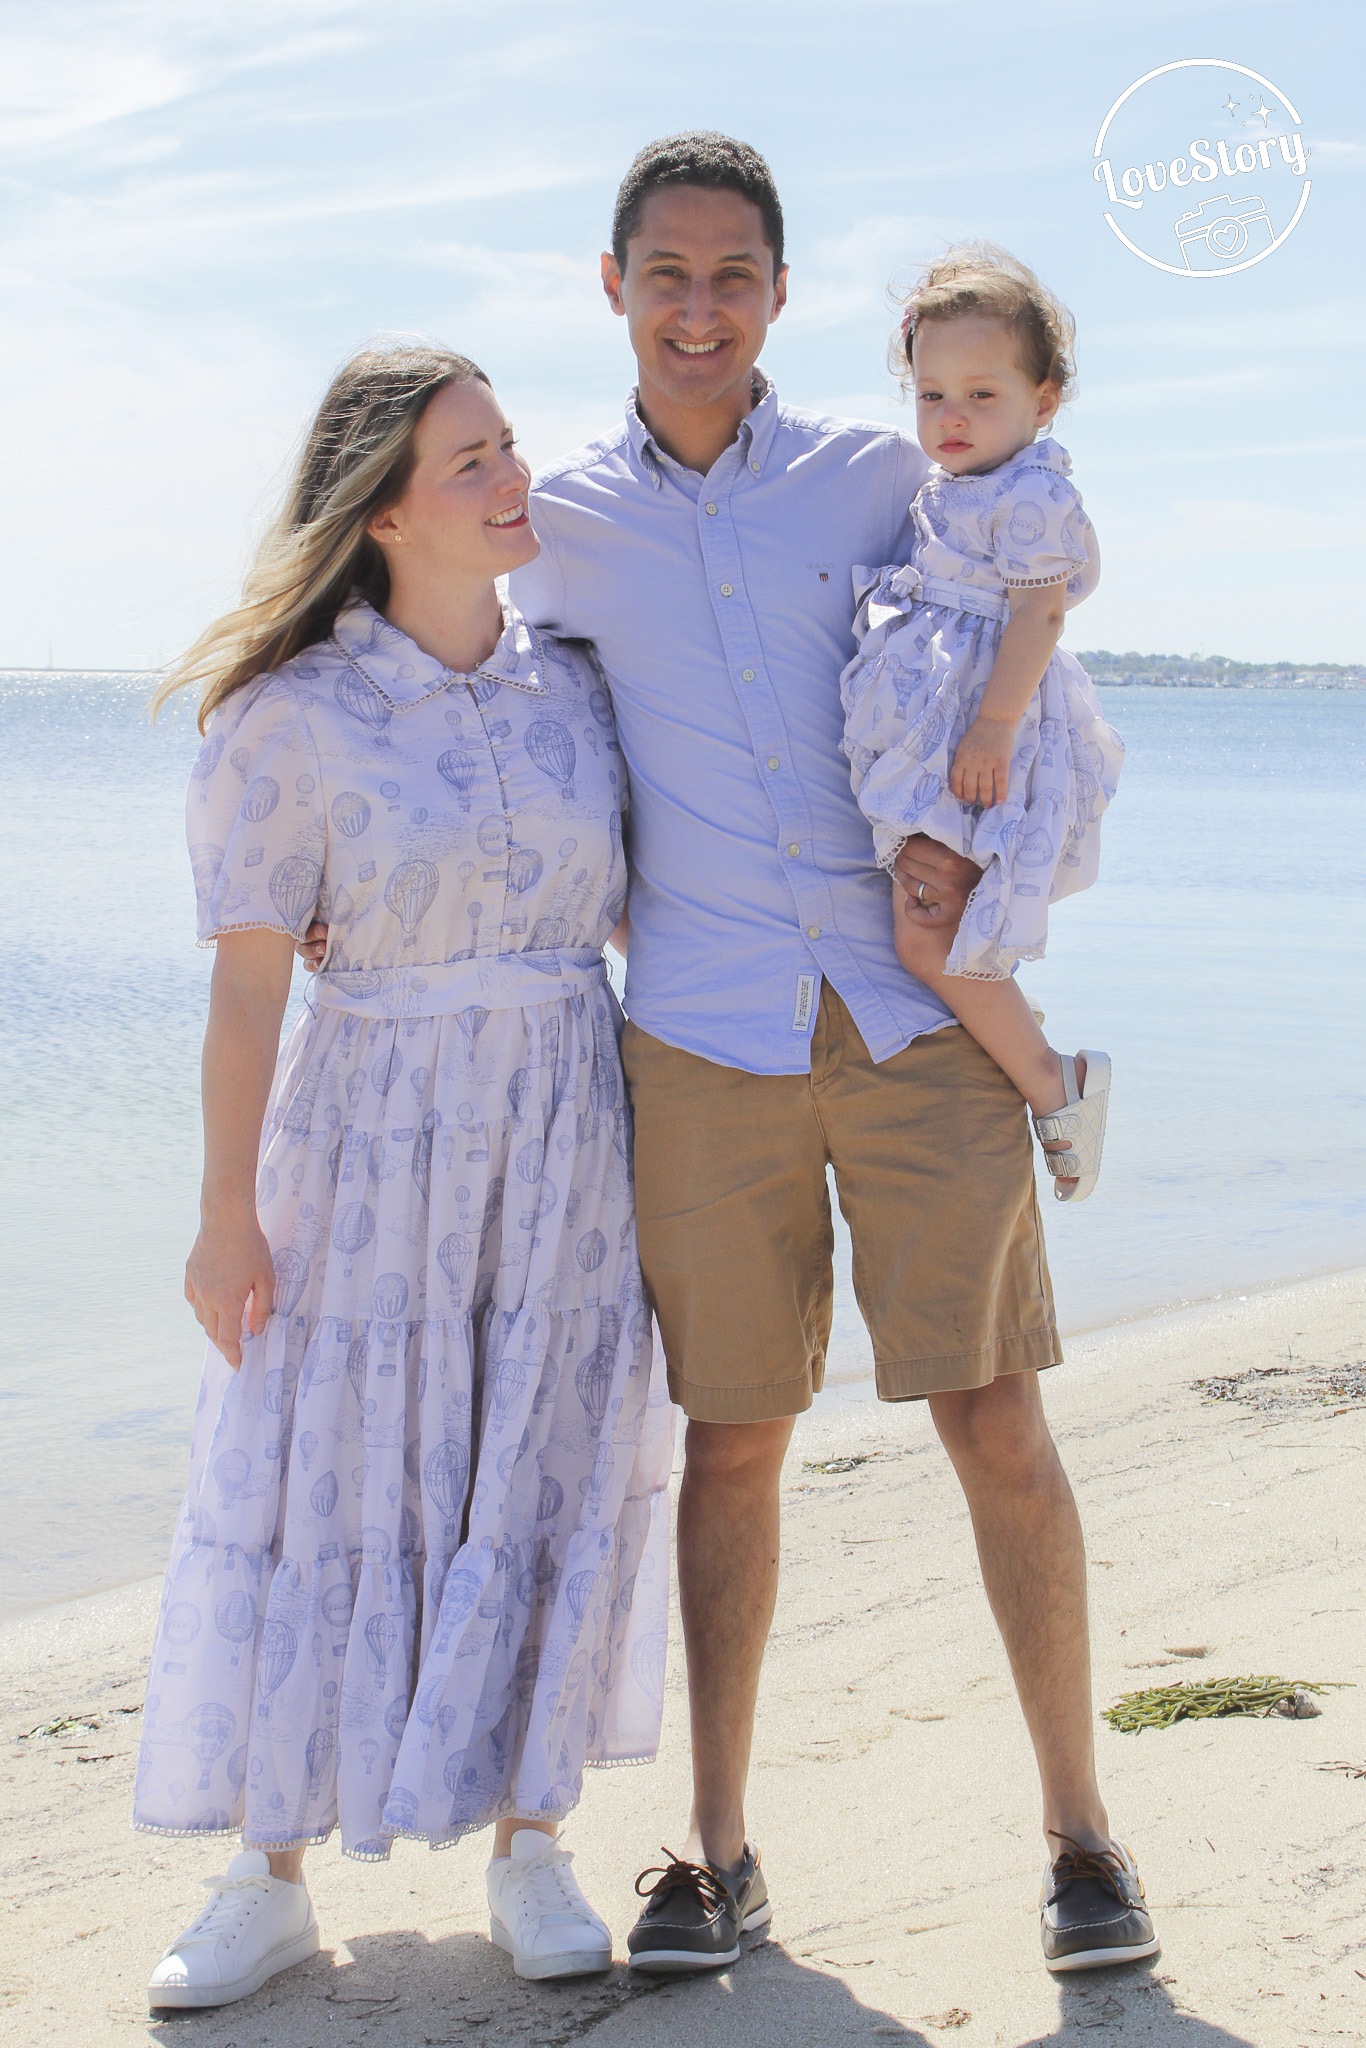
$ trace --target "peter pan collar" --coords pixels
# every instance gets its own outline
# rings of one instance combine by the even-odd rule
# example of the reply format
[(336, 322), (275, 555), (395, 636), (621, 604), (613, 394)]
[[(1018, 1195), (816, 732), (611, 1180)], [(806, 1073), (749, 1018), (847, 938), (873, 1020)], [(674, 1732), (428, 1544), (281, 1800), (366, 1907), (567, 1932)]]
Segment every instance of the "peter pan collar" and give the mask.
[(1066, 475), (1070, 474), (1072, 466), (1069, 454), (1061, 445), (1051, 438), (1045, 438), (1020, 451), (1006, 467), (1022, 469), (1036, 468), (1045, 469)]
[[(395, 712), (408, 709), (467, 677), (445, 668), (439, 661), (423, 652), (412, 639), (384, 619), (369, 602), (355, 593), (334, 624), (332, 639), (343, 657)], [(504, 625), (495, 649), (474, 673), (540, 696), (548, 695), (543, 647), (538, 633), (523, 618), (500, 587)]]
[(1029, 469), (1042, 469), (1068, 476), (1073, 466), (1067, 451), (1050, 437), (1027, 446), (993, 471), (955, 475), (935, 465), (933, 473), (937, 479), (948, 485), (969, 486), (996, 483), (1012, 478)]

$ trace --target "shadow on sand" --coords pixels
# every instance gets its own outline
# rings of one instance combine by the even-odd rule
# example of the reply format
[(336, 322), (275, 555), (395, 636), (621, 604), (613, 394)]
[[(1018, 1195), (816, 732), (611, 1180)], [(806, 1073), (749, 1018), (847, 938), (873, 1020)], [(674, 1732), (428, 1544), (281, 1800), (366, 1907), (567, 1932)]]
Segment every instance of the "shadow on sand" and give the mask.
[[(559, 2048), (589, 2041), (596, 2048), (797, 2048), (844, 2048), (845, 2043), (880, 2042), (927, 2048), (982, 2038), (962, 2007), (903, 2020), (865, 2003), (841, 1979), (795, 1961), (776, 1940), (754, 1944), (733, 1971), (691, 1980), (640, 1980), (618, 1965), (609, 1974), (554, 1987), (525, 1983), (513, 1977), (507, 1959), (482, 1936), (463, 1932), (430, 1941), (418, 1933), (394, 1932), (349, 1940), (351, 1963), (339, 1965), (330, 1953), (280, 1977), (253, 1998), (233, 2007), (157, 2017), (148, 2036), (169, 2048), (312, 2048), (446, 2048), (450, 2044), (504, 2042)], [(1255, 2048), (1249, 2040), (1179, 2007), (1159, 1975), (1160, 1961), (1057, 1982), (1059, 2017), (1051, 2032), (1025, 2035), (992, 2027), (1003, 2048), (1075, 2048), (1106, 2039), (1134, 2048)]]

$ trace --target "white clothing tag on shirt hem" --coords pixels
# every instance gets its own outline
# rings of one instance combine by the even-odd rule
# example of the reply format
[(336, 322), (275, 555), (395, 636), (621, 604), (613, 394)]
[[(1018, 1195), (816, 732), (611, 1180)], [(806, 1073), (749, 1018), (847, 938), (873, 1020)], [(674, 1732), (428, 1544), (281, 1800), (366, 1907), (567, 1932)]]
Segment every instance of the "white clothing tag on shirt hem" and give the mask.
[(793, 1031), (805, 1031), (810, 1025), (818, 976), (813, 973), (801, 973), (797, 978), (796, 999), (792, 1027)]

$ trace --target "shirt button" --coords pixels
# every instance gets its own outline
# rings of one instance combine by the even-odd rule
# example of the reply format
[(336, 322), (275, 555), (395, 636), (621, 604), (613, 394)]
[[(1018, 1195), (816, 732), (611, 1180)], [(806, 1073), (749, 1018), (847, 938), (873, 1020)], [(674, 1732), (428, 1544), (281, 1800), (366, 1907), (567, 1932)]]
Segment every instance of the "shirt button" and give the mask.
[(728, 583), (723, 583), (720, 587), (720, 594), (726, 598), (733, 594), (733, 587)]
[(799, 857), (801, 850), (799, 843), (794, 842), (789, 845), (787, 850), (790, 857), (795, 858)]
[(705, 507), (707, 514), (714, 516), (717, 514), (717, 507), (714, 503), (708, 502)]
[(751, 471), (756, 475), (760, 473), (760, 463), (756, 460), (751, 460), (750, 465)]
[(821, 935), (821, 929), (817, 924), (807, 928), (807, 935), (810, 940), (817, 940)]
[(780, 766), (780, 762), (778, 756), (770, 756), (767, 761), (767, 767), (772, 772), (776, 772)]
[(742, 671), (742, 681), (751, 682), (755, 679), (755, 671), (751, 668), (747, 668)]

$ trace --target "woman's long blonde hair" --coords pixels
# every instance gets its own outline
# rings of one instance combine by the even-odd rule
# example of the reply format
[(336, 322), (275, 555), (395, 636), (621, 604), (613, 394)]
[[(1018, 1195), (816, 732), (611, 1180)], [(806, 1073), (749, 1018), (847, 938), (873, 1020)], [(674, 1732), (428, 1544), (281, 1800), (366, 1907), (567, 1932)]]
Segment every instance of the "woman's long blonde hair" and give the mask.
[(416, 431), (428, 404), (446, 384), (490, 380), (470, 359), (434, 345), (403, 343), (366, 349), (347, 362), (333, 379), (308, 432), (281, 512), (265, 534), (244, 584), (241, 603), (209, 626), (175, 664), (152, 698), (153, 717), (176, 691), (193, 684), (203, 687), (197, 719), (201, 733), (214, 710), (238, 689), (328, 635), (353, 590), (381, 610), (389, 596), (389, 575), (382, 550), (365, 530), (375, 514), (401, 498), (416, 460)]

